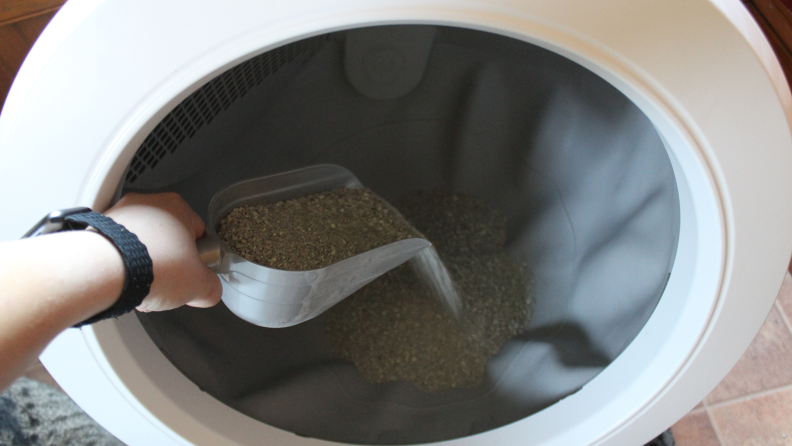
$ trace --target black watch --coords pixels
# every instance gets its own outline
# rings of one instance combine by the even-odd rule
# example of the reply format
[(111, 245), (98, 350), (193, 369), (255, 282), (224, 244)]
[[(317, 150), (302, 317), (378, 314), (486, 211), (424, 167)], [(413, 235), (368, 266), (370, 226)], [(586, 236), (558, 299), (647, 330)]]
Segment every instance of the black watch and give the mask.
[(89, 226), (110, 240), (120, 252), (125, 265), (125, 280), (121, 295), (117, 302), (109, 308), (76, 325), (78, 327), (109, 318), (116, 318), (131, 311), (140, 304), (148, 294), (153, 280), (153, 274), (152, 261), (145, 246), (136, 235), (111, 219), (86, 207), (80, 207), (55, 211), (50, 213), (21, 238), (28, 238), (68, 230), (84, 230)]

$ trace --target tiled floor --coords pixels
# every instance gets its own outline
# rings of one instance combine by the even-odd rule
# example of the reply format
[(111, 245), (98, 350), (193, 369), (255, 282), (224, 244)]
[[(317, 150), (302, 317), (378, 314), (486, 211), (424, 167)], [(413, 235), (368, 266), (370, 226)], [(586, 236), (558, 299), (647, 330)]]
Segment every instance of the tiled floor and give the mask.
[(792, 277), (788, 272), (776, 303), (762, 328), (750, 347), (724, 380), (692, 411), (673, 426), (672, 430), (678, 446), (761, 446), (792, 445), (792, 324)]

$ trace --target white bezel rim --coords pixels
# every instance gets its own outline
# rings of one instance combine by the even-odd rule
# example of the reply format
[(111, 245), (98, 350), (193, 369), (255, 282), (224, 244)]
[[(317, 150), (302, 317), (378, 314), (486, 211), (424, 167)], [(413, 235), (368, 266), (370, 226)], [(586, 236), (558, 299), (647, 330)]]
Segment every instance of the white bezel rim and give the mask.
[[(611, 66), (605, 67), (602, 58), (595, 63), (590, 50), (577, 49), (589, 58), (565, 48), (551, 46), (536, 37), (509, 33), (513, 37), (546, 47), (575, 61), (597, 73), (630, 97), (651, 119), (662, 135), (670, 153), (675, 173), (679, 179), (681, 216), (680, 243), (673, 273), (658, 308), (638, 337), (618, 359), (580, 391), (536, 415), (497, 430), (458, 440), (460, 444), (471, 444), (482, 441), (489, 445), (499, 441), (505, 444), (545, 444), (570, 445), (591, 437), (592, 431), (598, 431), (601, 438), (618, 429), (611, 418), (627, 420), (659, 395), (688, 359), (707, 326), (719, 293), (724, 262), (723, 243), (725, 239), (724, 222), (719, 193), (710, 174), (713, 170), (705, 161), (703, 144), (688, 133), (683, 118), (657, 105), (663, 103), (658, 93), (645, 88), (651, 81), (647, 79), (636, 80), (640, 75), (624, 65), (614, 66), (615, 58), (611, 59)], [(85, 337), (93, 337), (90, 342), (108, 362), (108, 374), (117, 374), (118, 366), (112, 364), (121, 350), (119, 343), (128, 343), (130, 339), (137, 339), (133, 355), (161, 355), (154, 345), (140, 339), (147, 337), (136, 320), (128, 318), (119, 326), (86, 330)], [(241, 432), (246, 434), (234, 440), (241, 441), (253, 430), (272, 438), (277, 433), (289, 435), (291, 444), (309, 444), (316, 441), (295, 436), (257, 422), (239, 414), (233, 428), (228, 424), (216, 428), (226, 431), (224, 436), (233, 438)], [(172, 406), (167, 409), (160, 404), (143, 404), (130, 392), (129, 380), (120, 377), (118, 388), (144, 413), (152, 411), (148, 421), (170, 431), (161, 421), (184, 406)], [(206, 414), (199, 422), (175, 436), (205, 438), (208, 432), (197, 433), (218, 419), (214, 414)], [(182, 374), (170, 376), (168, 387), (150, 383), (164, 393), (169, 394), (174, 380), (187, 380)], [(597, 407), (587, 420), (581, 407), (592, 409), (590, 401), (612, 406), (608, 411)], [(665, 332), (657, 327), (667, 327), (679, 319), (685, 319), (681, 332)], [(450, 23), (446, 25), (472, 27), (492, 32), (496, 28), (469, 23)], [(145, 375), (162, 377), (165, 364), (159, 364), (154, 371), (139, 369)], [(701, 186), (694, 192), (688, 186), (688, 177)], [(529, 443), (518, 432), (534, 432)], [(665, 334), (664, 338), (648, 338), (646, 332)], [(691, 293), (707, 297), (689, 303)], [(676, 348), (662, 351), (672, 338)], [(624, 376), (633, 376), (632, 385), (626, 387)], [(152, 394), (144, 386), (134, 394)], [(696, 277), (682, 272), (698, 271)], [(189, 388), (193, 383), (182, 383), (180, 387)], [(209, 405), (208, 401), (203, 401), (203, 413)], [(628, 411), (619, 411), (617, 407), (631, 407)], [(652, 369), (651, 377), (646, 376), (645, 369)], [(635, 85), (642, 85), (645, 91), (639, 92)], [(701, 256), (699, 252), (709, 252), (709, 256)], [(662, 373), (664, 379), (658, 380), (657, 375)], [(228, 408), (216, 408), (223, 413)], [(631, 402), (619, 401), (618, 396)], [(646, 355), (655, 350), (657, 355)], [(101, 174), (97, 179), (106, 180)]]

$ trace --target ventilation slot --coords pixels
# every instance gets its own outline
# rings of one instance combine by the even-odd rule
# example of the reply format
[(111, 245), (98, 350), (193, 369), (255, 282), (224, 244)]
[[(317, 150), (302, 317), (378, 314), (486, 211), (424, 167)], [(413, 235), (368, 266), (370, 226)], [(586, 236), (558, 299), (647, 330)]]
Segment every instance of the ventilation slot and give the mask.
[(265, 53), (232, 68), (218, 76), (185, 99), (160, 122), (144, 141), (130, 164), (125, 180), (128, 185), (134, 184), (146, 170), (155, 168), (159, 162), (169, 153), (175, 152), (183, 143), (191, 138), (205, 125), (211, 123), (214, 118), (229, 107), (233, 102), (242, 97), (252, 88), (258, 85), (266, 78), (305, 52), (314, 53), (326, 39), (326, 35), (314, 38), (302, 40)]

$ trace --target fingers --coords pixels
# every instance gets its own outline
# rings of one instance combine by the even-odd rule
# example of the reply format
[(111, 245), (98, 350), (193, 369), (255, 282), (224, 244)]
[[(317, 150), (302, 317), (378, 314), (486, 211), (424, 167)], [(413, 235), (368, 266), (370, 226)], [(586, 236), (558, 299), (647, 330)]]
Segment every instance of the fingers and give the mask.
[(222, 292), (222, 286), (216, 274), (202, 265), (190, 274), (189, 283), (176, 284), (172, 283), (159, 287), (158, 291), (150, 293), (136, 309), (142, 312), (153, 312), (171, 310), (186, 305), (198, 308), (208, 308), (214, 306), (221, 300)]
[(190, 215), (191, 223), (196, 240), (204, 236), (205, 230), (205, 225), (203, 221), (197, 213), (188, 206), (188, 210)]
[(220, 280), (214, 272), (207, 268), (203, 268), (205, 272), (201, 279), (203, 283), (202, 289), (207, 290), (205, 294), (201, 297), (196, 298), (187, 303), (188, 306), (199, 308), (206, 308), (214, 306), (221, 300), (222, 294), (222, 287)]

